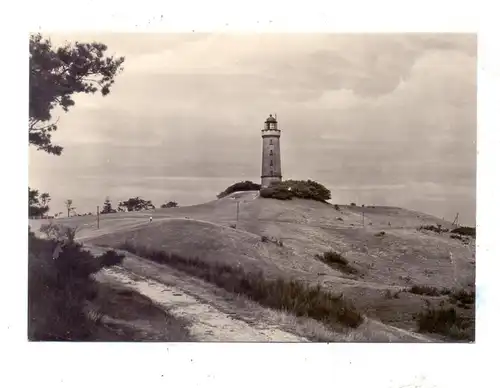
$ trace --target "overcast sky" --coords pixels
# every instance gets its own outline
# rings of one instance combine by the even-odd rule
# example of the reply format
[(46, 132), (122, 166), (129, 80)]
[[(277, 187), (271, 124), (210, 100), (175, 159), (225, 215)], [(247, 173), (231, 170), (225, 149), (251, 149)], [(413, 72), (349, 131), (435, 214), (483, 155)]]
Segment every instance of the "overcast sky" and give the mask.
[(158, 206), (165, 201), (174, 200), (181, 204), (194, 204), (214, 199), (215, 195), (237, 180), (260, 180), (261, 146), (260, 130), (269, 113), (277, 113), (282, 133), (282, 165), (284, 178), (318, 180), (332, 191), (332, 202), (403, 206), (450, 219), (459, 211), (462, 222), (475, 223), (476, 119), (476, 39), (474, 35), (368, 34), (284, 34), (280, 35), (234, 34), (140, 34), (53, 35), (53, 42), (97, 40), (108, 45), (109, 52), (126, 56), (125, 67), (108, 96), (77, 96), (75, 108), (61, 115), (54, 141), (66, 148), (60, 158), (30, 149), (30, 185), (50, 193), (53, 199), (51, 212), (64, 210), (64, 199), (71, 198), (79, 212), (93, 211), (109, 195), (114, 203), (137, 195), (151, 200)]

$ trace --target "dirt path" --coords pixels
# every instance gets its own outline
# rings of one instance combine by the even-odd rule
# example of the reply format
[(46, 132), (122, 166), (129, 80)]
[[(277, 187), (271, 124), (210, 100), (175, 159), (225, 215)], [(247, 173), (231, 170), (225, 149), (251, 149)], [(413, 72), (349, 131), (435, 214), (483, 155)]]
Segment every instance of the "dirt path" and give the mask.
[(275, 328), (255, 327), (244, 321), (235, 318), (223, 312), (208, 304), (202, 303), (181, 289), (135, 275), (131, 276), (118, 267), (102, 270), (97, 280), (118, 283), (127, 288), (134, 290), (147, 297), (174, 317), (183, 319), (190, 322), (188, 330), (195, 341), (207, 341), (230, 342), (234, 341), (245, 342), (307, 342), (306, 339)]

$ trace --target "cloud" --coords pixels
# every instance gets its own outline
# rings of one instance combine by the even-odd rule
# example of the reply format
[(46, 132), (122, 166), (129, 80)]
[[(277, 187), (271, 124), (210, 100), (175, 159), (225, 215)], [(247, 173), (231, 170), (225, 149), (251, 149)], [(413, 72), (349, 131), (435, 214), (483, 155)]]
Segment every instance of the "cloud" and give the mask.
[[(475, 182), (476, 79), (476, 39), (474, 35), (454, 34), (166, 34), (109, 34), (66, 37), (72, 40), (97, 40), (107, 43), (111, 52), (126, 56), (125, 68), (108, 96), (77, 96), (75, 107), (66, 114), (62, 114), (54, 140), (67, 148), (60, 159), (32, 151), (32, 171), (38, 182), (51, 181), (53, 185), (64, 176), (87, 174), (110, 177), (138, 174), (143, 177), (152, 176), (259, 176), (260, 150), (260, 131), (267, 114), (277, 112), (283, 132), (283, 168), (286, 176), (309, 177), (349, 187), (365, 185), (406, 185), (421, 182), (436, 182), (465, 185), (473, 193)], [(54, 41), (64, 41), (63, 37), (54, 37)], [(422, 183), (422, 193), (429, 188)], [(398, 200), (408, 194), (398, 193)]]

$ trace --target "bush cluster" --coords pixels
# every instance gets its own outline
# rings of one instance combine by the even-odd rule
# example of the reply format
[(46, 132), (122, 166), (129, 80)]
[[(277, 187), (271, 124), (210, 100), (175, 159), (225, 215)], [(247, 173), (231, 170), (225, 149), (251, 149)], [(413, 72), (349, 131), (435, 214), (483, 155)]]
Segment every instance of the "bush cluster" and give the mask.
[(82, 249), (81, 245), (69, 240), (62, 241), (39, 239), (29, 232), (28, 291), (28, 339), (34, 341), (61, 341), (74, 340), (79, 341), (92, 340), (93, 334), (96, 330), (95, 323), (88, 320), (84, 313), (86, 302), (94, 299), (97, 294), (96, 284), (89, 275), (96, 273), (102, 268), (118, 264), (123, 260), (122, 256), (111, 250), (96, 258), (88, 252)]
[(450, 231), (448, 230), (450, 229), (443, 228), (442, 225), (437, 224), (436, 226), (432, 225), (423, 225), (418, 227), (417, 229), (418, 231), (425, 230), (432, 231), (436, 233), (442, 233)]
[(347, 259), (340, 254), (331, 250), (320, 255), (318, 253), (315, 257), (319, 260), (331, 267), (345, 273), (351, 274), (355, 274), (358, 272), (356, 268), (352, 267), (349, 263)]
[(467, 227), (464, 226), (456, 228), (450, 231), (452, 233), (458, 234), (464, 236), (476, 237), (476, 228), (474, 227)]
[(289, 200), (293, 198), (311, 199), (316, 201), (325, 202), (331, 198), (331, 192), (326, 187), (319, 183), (311, 180), (303, 181), (305, 180), (285, 180), (287, 181), (273, 183), (270, 187), (261, 189), (260, 191), (260, 195), (265, 198), (272, 198), (282, 200)]
[(227, 188), (222, 192), (217, 195), (217, 198), (222, 198), (226, 196), (235, 192), (242, 191), (257, 191), (261, 189), (261, 185), (253, 182), (251, 181), (241, 181), (243, 182), (239, 182), (235, 183)]
[(452, 339), (459, 340), (474, 340), (475, 333), (474, 320), (473, 318), (464, 317), (458, 314), (454, 307), (436, 309), (428, 308), (423, 312), (419, 313), (417, 319), (419, 331), (422, 332), (436, 333), (444, 335)]

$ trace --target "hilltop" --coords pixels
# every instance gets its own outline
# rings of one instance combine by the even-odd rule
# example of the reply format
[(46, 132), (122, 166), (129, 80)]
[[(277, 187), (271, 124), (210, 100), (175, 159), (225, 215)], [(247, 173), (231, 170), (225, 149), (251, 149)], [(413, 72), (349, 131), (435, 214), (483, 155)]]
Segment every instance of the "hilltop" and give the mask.
[[(351, 302), (367, 319), (358, 329), (336, 332), (308, 318), (297, 318), (288, 312), (280, 313), (224, 291), (203, 279), (188, 276), (177, 269), (156, 263), (128, 252), (124, 263), (113, 271), (109, 269), (96, 276), (103, 282), (128, 282), (144, 295), (187, 319), (199, 338), (211, 340), (301, 340), (315, 336), (323, 340), (384, 341), (425, 341), (446, 340), (443, 336), (417, 332), (416, 316), (428, 307), (444, 306), (448, 301), (446, 292), (433, 294), (425, 290), (460, 289), (473, 290), (475, 279), (475, 255), (474, 240), (450, 238), (451, 233), (420, 229), (423, 225), (437, 225), (451, 230), (452, 224), (427, 214), (395, 207), (334, 205), (310, 200), (296, 199), (285, 201), (260, 197), (257, 190), (233, 194), (204, 204), (142, 212), (120, 213), (102, 215), (97, 230), (95, 217), (87, 216), (56, 220), (56, 223), (78, 228), (77, 238), (96, 253), (104, 246), (120, 249), (127, 245), (138, 246), (150, 251), (161, 251), (189, 258), (196, 258), (211, 265), (223, 264), (249, 272), (261, 271), (269, 279), (280, 278), (299, 281), (312, 286), (316, 285)], [(329, 265), (317, 257), (328, 251), (336, 252), (346, 261), (342, 264)], [(462, 306), (460, 312), (469, 316), (474, 314), (470, 306)], [(30, 220), (33, 229), (37, 230), (45, 220)], [(211, 327), (200, 334), (199, 327)], [(239, 215), (236, 223), (237, 200), (239, 204)], [(192, 307), (183, 310), (182, 302)], [(240, 335), (229, 335), (230, 330)]]

